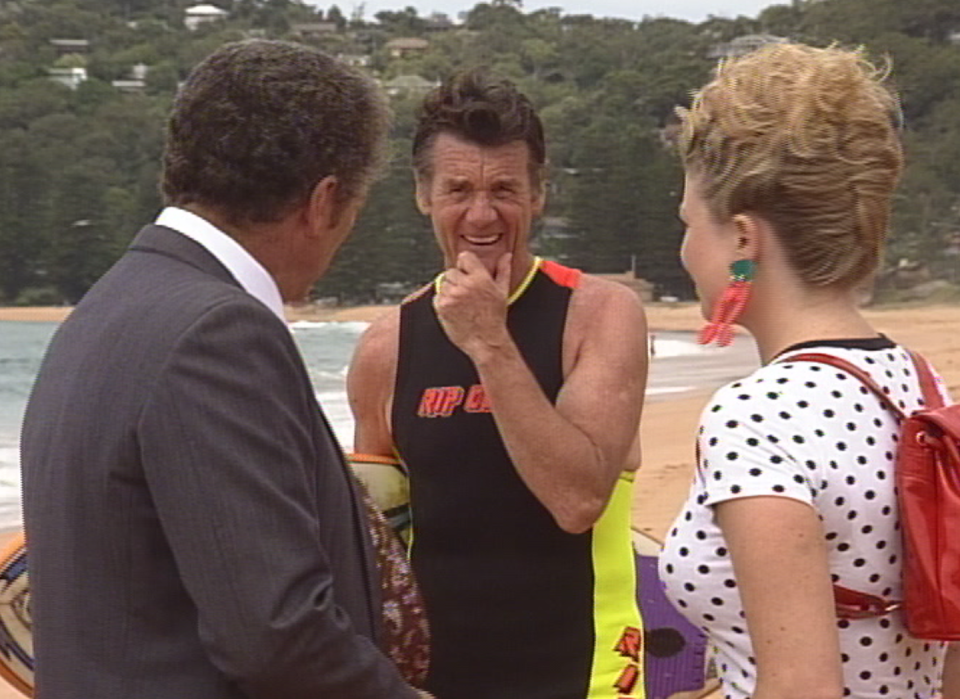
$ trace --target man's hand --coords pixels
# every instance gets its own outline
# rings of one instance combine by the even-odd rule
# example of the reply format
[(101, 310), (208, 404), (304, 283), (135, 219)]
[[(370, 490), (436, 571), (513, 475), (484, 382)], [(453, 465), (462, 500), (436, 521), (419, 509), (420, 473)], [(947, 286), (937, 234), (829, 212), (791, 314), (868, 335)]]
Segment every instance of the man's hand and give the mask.
[(490, 350), (498, 348), (511, 342), (506, 323), (508, 297), (510, 292), (511, 254), (507, 253), (499, 259), (493, 278), (476, 255), (470, 252), (461, 252), (457, 259), (456, 266), (446, 271), (433, 304), (441, 324), (451, 342), (475, 360)]

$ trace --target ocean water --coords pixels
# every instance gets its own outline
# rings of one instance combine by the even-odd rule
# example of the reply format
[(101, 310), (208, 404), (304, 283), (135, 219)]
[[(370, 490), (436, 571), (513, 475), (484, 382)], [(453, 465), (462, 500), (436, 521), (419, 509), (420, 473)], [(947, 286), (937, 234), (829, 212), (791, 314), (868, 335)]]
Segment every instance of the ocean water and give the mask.
[[(21, 521), (19, 451), (19, 434), (25, 405), (45, 349), (56, 328), (56, 323), (0, 322), (0, 529), (18, 527)], [(757, 363), (749, 339), (739, 337), (732, 347), (721, 350), (699, 347), (690, 333), (658, 333), (654, 341), (655, 353), (648, 381), (647, 401), (654, 401), (697, 388), (718, 386), (748, 373)], [(319, 401), (339, 440), (348, 451), (352, 443), (353, 423), (345, 392), (345, 380), (348, 365), (357, 340), (368, 324), (357, 322), (298, 322), (290, 326), (303, 356)]]

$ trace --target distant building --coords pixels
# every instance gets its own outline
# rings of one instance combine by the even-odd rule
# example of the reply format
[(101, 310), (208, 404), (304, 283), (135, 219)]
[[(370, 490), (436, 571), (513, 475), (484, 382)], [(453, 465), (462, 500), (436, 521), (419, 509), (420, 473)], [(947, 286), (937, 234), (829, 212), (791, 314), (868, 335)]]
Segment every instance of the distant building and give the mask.
[(47, 69), (48, 75), (51, 80), (61, 84), (75, 91), (80, 85), (88, 79), (87, 69), (83, 67), (56, 67)]
[(385, 47), (391, 57), (396, 58), (401, 58), (426, 52), (429, 48), (429, 42), (425, 39), (414, 37), (405, 37), (393, 39), (387, 42)]
[(714, 45), (707, 53), (707, 57), (711, 59), (722, 59), (739, 57), (750, 53), (766, 45), (776, 43), (787, 43), (789, 39), (768, 34), (751, 34), (738, 37), (728, 42)]
[(349, 53), (340, 53), (336, 57), (343, 63), (354, 67), (365, 68), (370, 66), (372, 60), (370, 56), (365, 54)]
[(90, 50), (90, 42), (85, 39), (51, 39), (49, 43), (54, 47), (58, 57), (69, 55), (87, 55)]
[(145, 80), (139, 79), (121, 79), (111, 81), (111, 85), (120, 92), (140, 94), (144, 92), (146, 88), (146, 84)]
[(436, 87), (438, 83), (429, 81), (418, 75), (401, 75), (383, 83), (384, 89), (389, 96), (394, 97), (400, 96), (421, 97)]
[(191, 30), (195, 30), (200, 26), (206, 23), (223, 20), (229, 16), (229, 12), (211, 4), (200, 4), (186, 8), (185, 13), (184, 23), (187, 29)]
[(302, 40), (317, 40), (336, 33), (338, 29), (336, 22), (315, 22), (313, 23), (300, 23), (291, 25), (291, 34)]
[(438, 12), (433, 12), (425, 19), (425, 27), (428, 32), (439, 32), (451, 30), (456, 28), (456, 24), (452, 21), (448, 15)]
[(131, 93), (143, 93), (146, 88), (146, 79), (149, 72), (149, 66), (141, 62), (132, 66), (129, 72), (129, 77), (124, 78), (111, 81), (111, 85), (116, 89), (122, 92)]
[(601, 278), (619, 283), (633, 290), (640, 298), (643, 302), (650, 302), (654, 300), (654, 284), (642, 278), (636, 276), (635, 272), (631, 270), (623, 273), (615, 274), (599, 274), (593, 275)]

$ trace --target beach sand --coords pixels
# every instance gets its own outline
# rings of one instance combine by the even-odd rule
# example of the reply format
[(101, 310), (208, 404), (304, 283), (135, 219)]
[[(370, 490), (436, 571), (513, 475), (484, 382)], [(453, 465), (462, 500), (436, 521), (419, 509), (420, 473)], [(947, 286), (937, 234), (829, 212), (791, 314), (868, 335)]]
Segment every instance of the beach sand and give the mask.
[[(645, 405), (641, 428), (643, 461), (635, 483), (633, 521), (636, 527), (658, 538), (662, 538), (685, 499), (694, 468), (693, 438), (700, 413), (713, 389), (694, 391), (660, 398)], [(956, 339), (960, 324), (960, 305), (932, 305), (928, 306), (871, 308), (864, 310), (865, 315), (879, 331), (923, 354), (937, 367), (953, 396), (960, 399), (960, 342)], [(696, 331), (701, 325), (699, 310), (695, 304), (651, 304), (646, 308), (650, 332)], [(387, 310), (388, 306), (368, 306), (349, 308), (326, 308), (308, 305), (288, 308), (288, 320), (331, 321), (370, 321)], [(58, 321), (70, 312), (65, 308), (0, 308), (0, 320), (35, 321)], [(0, 699), (15, 699), (21, 695), (0, 686)]]

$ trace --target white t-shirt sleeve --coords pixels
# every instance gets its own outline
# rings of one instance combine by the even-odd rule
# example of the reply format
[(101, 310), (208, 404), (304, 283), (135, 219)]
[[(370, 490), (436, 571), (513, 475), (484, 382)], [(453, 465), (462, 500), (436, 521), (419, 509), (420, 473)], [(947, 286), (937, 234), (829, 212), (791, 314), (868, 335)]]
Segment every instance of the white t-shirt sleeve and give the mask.
[(804, 447), (807, 438), (800, 423), (803, 411), (786, 392), (789, 380), (782, 376), (754, 377), (726, 386), (718, 391), (703, 413), (698, 441), (700, 460), (698, 471), (698, 486), (703, 504), (712, 505), (732, 499), (759, 496), (776, 496), (789, 498), (813, 505), (817, 488), (811, 480), (813, 472), (798, 455), (808, 452)]

